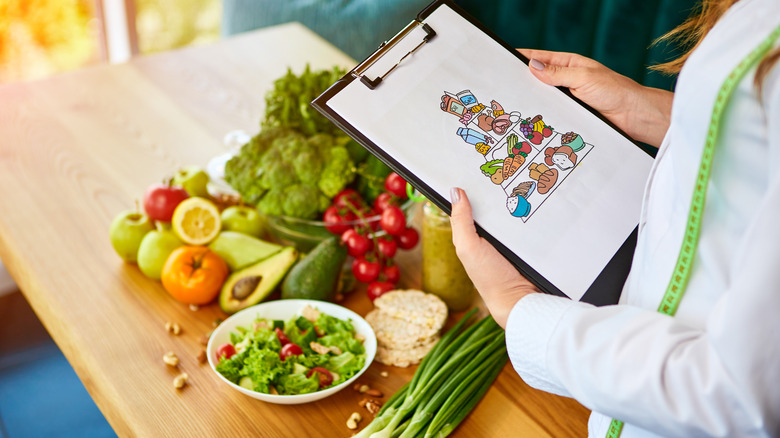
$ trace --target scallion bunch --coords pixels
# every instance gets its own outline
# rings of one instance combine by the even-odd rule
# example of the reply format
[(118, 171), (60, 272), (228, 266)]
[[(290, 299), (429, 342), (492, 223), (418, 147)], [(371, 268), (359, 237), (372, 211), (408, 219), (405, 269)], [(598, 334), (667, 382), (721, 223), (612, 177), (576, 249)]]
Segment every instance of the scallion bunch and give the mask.
[(397, 391), (385, 404), (371, 423), (356, 436), (378, 438), (444, 437), (451, 433), (481, 399), (505, 364), (507, 359), (504, 332), (490, 316), (470, 325), (469, 321), (475, 313), (474, 309), (469, 312), (449, 330), (423, 359), (410, 382)]

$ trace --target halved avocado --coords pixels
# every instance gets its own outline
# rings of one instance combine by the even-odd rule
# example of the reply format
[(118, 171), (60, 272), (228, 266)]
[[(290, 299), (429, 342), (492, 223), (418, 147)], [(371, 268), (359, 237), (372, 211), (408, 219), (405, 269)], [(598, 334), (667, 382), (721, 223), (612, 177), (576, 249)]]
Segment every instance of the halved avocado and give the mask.
[(293, 247), (286, 247), (272, 256), (252, 265), (231, 274), (225, 282), (222, 288), (219, 300), (220, 306), (226, 313), (233, 313), (258, 303), (268, 296), (282, 280), (290, 268), (298, 258), (298, 251)]

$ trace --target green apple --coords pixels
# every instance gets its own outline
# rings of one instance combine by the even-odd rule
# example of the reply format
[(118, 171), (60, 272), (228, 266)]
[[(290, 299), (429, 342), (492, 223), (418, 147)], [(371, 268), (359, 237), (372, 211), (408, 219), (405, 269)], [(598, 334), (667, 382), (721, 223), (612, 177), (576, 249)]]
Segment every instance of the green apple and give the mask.
[(137, 261), (138, 250), (145, 235), (154, 229), (153, 225), (147, 216), (137, 211), (125, 211), (116, 216), (110, 227), (109, 234), (110, 240), (113, 247), (120, 257), (127, 262), (134, 263)]
[(170, 254), (176, 249), (184, 244), (171, 230), (153, 230), (146, 234), (143, 239), (138, 250), (137, 263), (140, 270), (148, 277), (156, 280), (160, 280), (162, 270)]
[(201, 168), (197, 166), (187, 166), (177, 171), (171, 180), (173, 185), (182, 187), (190, 196), (208, 198), (209, 194), (207, 188), (210, 179), (207, 173)]
[(233, 231), (243, 233), (255, 237), (260, 237), (264, 230), (264, 222), (262, 216), (253, 208), (246, 206), (229, 206), (221, 214), (222, 227), (223, 231)]

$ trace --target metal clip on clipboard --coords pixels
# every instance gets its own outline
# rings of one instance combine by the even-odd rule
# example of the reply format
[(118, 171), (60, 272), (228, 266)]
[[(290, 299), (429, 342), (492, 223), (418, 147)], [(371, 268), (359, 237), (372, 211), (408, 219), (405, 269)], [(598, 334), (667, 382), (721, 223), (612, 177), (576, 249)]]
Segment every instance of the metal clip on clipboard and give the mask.
[[(426, 43), (436, 36), (436, 32), (426, 23), (415, 20), (406, 27), (389, 41), (384, 42), (375, 53), (354, 69), (352, 74), (357, 78), (371, 90), (375, 89), (384, 79), (388, 75), (404, 61), (407, 57), (411, 55)], [(425, 35), (420, 43), (407, 52), (393, 65), (383, 74), (373, 79), (368, 78), (365, 74), (368, 69), (373, 65), (392, 48), (409, 35), (411, 31), (419, 26), (421, 25)]]

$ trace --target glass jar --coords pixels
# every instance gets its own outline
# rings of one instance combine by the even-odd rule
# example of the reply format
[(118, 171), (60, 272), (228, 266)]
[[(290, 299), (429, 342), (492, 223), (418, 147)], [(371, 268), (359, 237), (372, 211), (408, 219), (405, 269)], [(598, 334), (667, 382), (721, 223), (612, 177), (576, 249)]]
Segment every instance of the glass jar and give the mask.
[(422, 242), (422, 287), (424, 291), (437, 295), (446, 303), (451, 311), (461, 311), (470, 307), (474, 300), (475, 289), (456, 253), (452, 238), (452, 231), (449, 216), (428, 201), (423, 207)]

